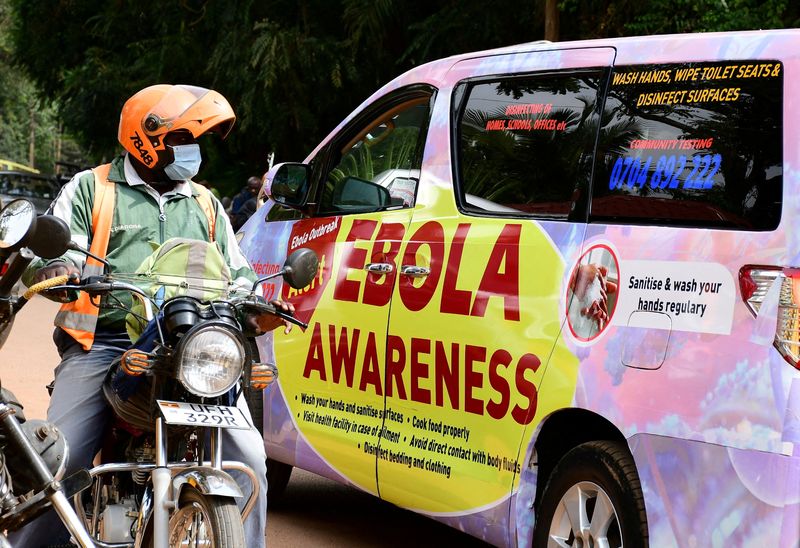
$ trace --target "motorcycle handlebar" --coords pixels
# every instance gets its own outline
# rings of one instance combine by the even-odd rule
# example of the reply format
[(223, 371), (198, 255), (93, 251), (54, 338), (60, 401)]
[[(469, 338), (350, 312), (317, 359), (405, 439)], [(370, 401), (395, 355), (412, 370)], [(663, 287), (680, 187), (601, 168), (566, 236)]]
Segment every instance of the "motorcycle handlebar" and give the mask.
[[(118, 281), (106, 281), (105, 276), (91, 276), (82, 280), (76, 284), (65, 284), (67, 276), (59, 276), (32, 286), (21, 299), (27, 300), (36, 293), (49, 289), (54, 291), (61, 290), (77, 289), (95, 295), (112, 291), (128, 291), (139, 294), (149, 300), (150, 298), (145, 291), (135, 285)], [(255, 305), (260, 310), (308, 330), (308, 324), (298, 319), (292, 314), (267, 302), (257, 303), (251, 302), (247, 304)]]
[(308, 324), (296, 318), (293, 314), (282, 309), (270, 303), (265, 301), (258, 297), (257, 300), (246, 300), (241, 304), (244, 304), (246, 308), (255, 309), (258, 311), (276, 316), (284, 320), (299, 326), (304, 329), (308, 329)]
[(69, 281), (69, 275), (62, 275), (42, 281), (31, 286), (28, 289), (23, 295), (22, 299), (28, 300), (38, 293), (66, 283)]
[(275, 311), (271, 313), (280, 318), (284, 320), (299, 326), (304, 329), (308, 329), (308, 324), (300, 320), (293, 315), (279, 308), (275, 307)]

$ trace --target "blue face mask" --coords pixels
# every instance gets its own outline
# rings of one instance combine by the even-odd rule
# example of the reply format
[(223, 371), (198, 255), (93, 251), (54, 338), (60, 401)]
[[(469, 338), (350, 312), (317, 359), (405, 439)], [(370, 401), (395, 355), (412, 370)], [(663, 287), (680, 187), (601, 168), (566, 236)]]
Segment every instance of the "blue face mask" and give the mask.
[(174, 161), (165, 167), (163, 172), (172, 180), (177, 181), (181, 181), (190, 179), (198, 173), (202, 160), (199, 144), (188, 144), (184, 145), (167, 146), (173, 151)]

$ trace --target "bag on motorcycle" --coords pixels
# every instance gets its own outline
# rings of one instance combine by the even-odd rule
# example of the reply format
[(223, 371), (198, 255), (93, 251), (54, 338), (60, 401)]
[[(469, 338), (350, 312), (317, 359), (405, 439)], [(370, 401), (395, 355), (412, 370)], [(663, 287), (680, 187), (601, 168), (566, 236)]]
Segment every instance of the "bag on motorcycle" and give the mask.
[[(217, 243), (183, 238), (172, 238), (155, 248), (154, 252), (144, 260), (136, 271), (145, 282), (145, 286), (137, 279), (137, 284), (149, 292), (159, 306), (165, 301), (174, 297), (185, 295), (205, 301), (218, 298), (230, 289), (231, 273), (224, 256)], [(135, 342), (143, 332), (146, 322), (142, 321), (145, 308), (143, 303), (136, 302), (126, 320), (127, 330), (131, 340)]]

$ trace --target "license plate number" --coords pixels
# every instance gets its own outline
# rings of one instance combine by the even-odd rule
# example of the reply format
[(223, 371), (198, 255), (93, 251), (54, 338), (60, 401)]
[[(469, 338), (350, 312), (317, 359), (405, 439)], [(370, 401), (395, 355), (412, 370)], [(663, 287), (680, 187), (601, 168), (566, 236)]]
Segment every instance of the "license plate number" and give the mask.
[(194, 403), (176, 402), (156, 400), (166, 423), (170, 424), (190, 426), (247, 429), (251, 427), (241, 410), (236, 407)]

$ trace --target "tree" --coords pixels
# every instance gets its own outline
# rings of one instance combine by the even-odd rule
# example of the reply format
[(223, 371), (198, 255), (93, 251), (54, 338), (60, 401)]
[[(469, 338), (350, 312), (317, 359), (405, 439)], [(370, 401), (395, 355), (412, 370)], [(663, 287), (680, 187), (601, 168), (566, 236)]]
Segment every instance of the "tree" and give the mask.
[[(620, 0), (545, 0), (521, 4), (515, 0), (402, 0), (205, 0), (110, 2), (103, 0), (0, 0), (11, 9), (13, 59), (28, 72), (36, 86), (31, 92), (43, 105), (56, 104), (66, 132), (76, 135), (94, 162), (111, 156), (120, 150), (116, 140), (118, 113), (125, 99), (141, 88), (156, 83), (188, 83), (217, 89), (230, 100), (238, 116), (237, 125), (226, 143), (211, 142), (202, 175), (228, 192), (266, 169), (268, 153), (275, 152), (276, 161), (301, 160), (337, 124), (382, 84), (412, 67), (449, 55), (538, 40), (545, 36), (545, 8), (569, 18), (571, 25), (557, 29), (560, 40), (644, 33), (790, 25), (798, 21), (798, 9), (787, 0), (653, 0), (649, 3)], [(13, 92), (16, 101), (25, 95)]]
[[(35, 167), (46, 173), (53, 173), (57, 157), (56, 141), (61, 135), (58, 130), (57, 109), (53, 103), (42, 97), (22, 66), (15, 62), (13, 46), (9, 32), (11, 17), (10, 7), (7, 0), (0, 0), (0, 157)], [(73, 156), (77, 152), (74, 143), (67, 137), (62, 152)], [(67, 159), (75, 159), (71, 156)]]
[(558, 0), (545, 0), (545, 25), (544, 39), (555, 42), (559, 40), (559, 17)]

